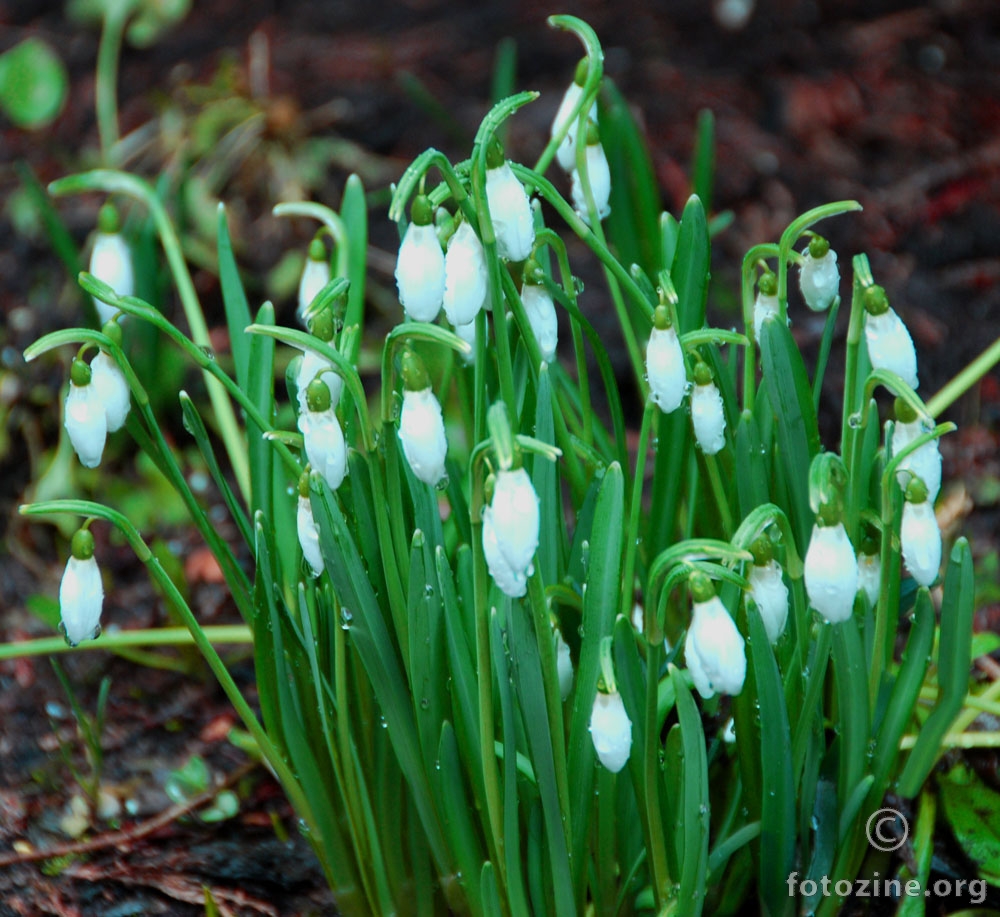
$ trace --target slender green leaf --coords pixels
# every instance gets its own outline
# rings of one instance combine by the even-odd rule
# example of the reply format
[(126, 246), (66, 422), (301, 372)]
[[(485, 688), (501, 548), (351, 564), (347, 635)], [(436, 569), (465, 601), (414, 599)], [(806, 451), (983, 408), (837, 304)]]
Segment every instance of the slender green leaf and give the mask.
[(705, 309), (710, 271), (710, 247), (705, 209), (697, 195), (692, 195), (685, 206), (679, 226), (675, 254), (669, 271), (678, 296), (677, 312), (680, 334), (701, 328), (705, 320)]
[(224, 205), (219, 204), (217, 221), (217, 242), (220, 284), (238, 385), (244, 391), (249, 391), (249, 371), (251, 360), (251, 341), (244, 331), (251, 323), (250, 309), (234, 256)]

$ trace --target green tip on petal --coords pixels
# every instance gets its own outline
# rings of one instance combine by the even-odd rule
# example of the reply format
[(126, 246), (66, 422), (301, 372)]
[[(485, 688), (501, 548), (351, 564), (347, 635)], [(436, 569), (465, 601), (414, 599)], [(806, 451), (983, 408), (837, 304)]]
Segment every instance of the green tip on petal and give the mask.
[(872, 285), (865, 290), (863, 296), (863, 302), (865, 310), (870, 314), (874, 316), (882, 315), (888, 311), (889, 307), (889, 303), (884, 288), (878, 285)]
[(662, 331), (672, 327), (672, 322), (670, 312), (666, 305), (658, 305), (654, 312), (654, 325), (657, 329)]
[(714, 378), (711, 368), (705, 362), (698, 362), (694, 368), (693, 373), (693, 378), (696, 385), (707, 385), (712, 383)]
[(122, 330), (117, 320), (110, 318), (102, 327), (102, 333), (112, 341), (116, 345), (120, 347), (122, 343)]
[(715, 590), (711, 579), (708, 575), (701, 571), (693, 571), (688, 580), (689, 587), (693, 600), (698, 603), (709, 601), (715, 596)]
[(835, 503), (822, 503), (817, 513), (817, 522), (824, 527), (832, 527), (842, 522), (842, 510), (839, 504)]
[(411, 218), (413, 223), (418, 226), (423, 226), (432, 225), (434, 218), (434, 209), (428, 196), (424, 195), (417, 195), (414, 199), (411, 209)]
[(582, 87), (585, 83), (589, 72), (589, 62), (588, 58), (584, 57), (578, 63), (575, 70), (574, 79), (574, 83), (578, 86)]
[(750, 548), (756, 566), (763, 566), (770, 562), (774, 557), (773, 544), (768, 536), (762, 535), (754, 541)]
[(908, 482), (905, 493), (905, 500), (912, 504), (917, 504), (924, 503), (928, 498), (928, 490), (926, 485), (921, 478), (915, 476)]
[(78, 358), (73, 360), (70, 375), (72, 383), (79, 387), (85, 386), (90, 384), (92, 376), (92, 372), (88, 364)]
[(335, 328), (335, 320), (331, 309), (324, 308), (310, 318), (309, 325), (310, 333), (315, 337), (324, 342), (329, 342), (333, 339)]
[(306, 400), (309, 411), (316, 413), (322, 412), (328, 410), (331, 406), (332, 402), (330, 390), (327, 385), (322, 379), (316, 378), (311, 381), (306, 390)]
[(307, 466), (306, 470), (301, 474), (298, 483), (298, 492), (299, 496), (307, 498), (309, 497), (309, 481), (310, 475), (309, 466)]
[(73, 536), (71, 542), (71, 552), (73, 557), (79, 560), (87, 560), (94, 556), (95, 550), (95, 542), (92, 534), (87, 528), (80, 528)]
[(312, 261), (325, 261), (327, 257), (327, 251), (325, 243), (318, 233), (311, 241), (308, 248), (307, 257)]
[(404, 388), (409, 391), (422, 391), (430, 387), (430, 379), (423, 362), (417, 354), (408, 349), (403, 352), (401, 359), (400, 373), (403, 380)]
[(912, 405), (905, 399), (897, 397), (894, 402), (894, 413), (898, 422), (903, 423), (911, 423), (918, 419), (919, 415)]
[(758, 281), (758, 289), (763, 295), (772, 296), (776, 294), (778, 288), (776, 275), (770, 271), (762, 273)]
[(830, 248), (829, 242), (823, 237), (818, 235), (814, 235), (809, 242), (808, 249), (810, 255), (813, 259), (817, 259), (825, 257)]
[(504, 151), (502, 145), (498, 139), (494, 136), (489, 142), (486, 153), (486, 162), (488, 170), (498, 168), (504, 164), (505, 160)]
[(98, 230), (103, 233), (110, 234), (118, 233), (120, 230), (120, 220), (118, 212), (114, 205), (107, 201), (100, 209), (97, 222)]

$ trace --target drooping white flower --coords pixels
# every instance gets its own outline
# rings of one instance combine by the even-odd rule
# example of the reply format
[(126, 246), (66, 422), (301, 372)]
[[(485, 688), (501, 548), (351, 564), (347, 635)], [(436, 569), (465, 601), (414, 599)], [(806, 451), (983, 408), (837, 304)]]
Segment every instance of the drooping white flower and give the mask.
[[(711, 377), (710, 372), (706, 374), (699, 371), (709, 369), (703, 364), (699, 364), (695, 371), (695, 384), (692, 390), (690, 407), (693, 426), (697, 443), (706, 455), (715, 455), (725, 446), (725, 413), (721, 394)], [(710, 380), (706, 382), (699, 381), (699, 375)]]
[(858, 579), (859, 587), (865, 594), (870, 604), (873, 608), (878, 600), (881, 587), (881, 560), (879, 554), (868, 554), (863, 552), (858, 555)]
[(435, 320), (442, 306), (445, 287), (445, 260), (433, 221), (432, 207), (425, 196), (417, 196), (412, 209), (413, 220), (407, 228), (399, 250), (395, 272), (400, 301), (407, 315), (413, 320), (431, 322)]
[(807, 306), (813, 311), (826, 311), (838, 294), (840, 278), (836, 252), (830, 249), (827, 241), (817, 236), (812, 239), (808, 247), (802, 254), (803, 259), (800, 266), (799, 281), (800, 290)]
[[(118, 215), (113, 205), (105, 204), (101, 209), (98, 220), (98, 231), (95, 235), (89, 266), (89, 273), (109, 286), (120, 296), (132, 296), (135, 291), (134, 269), (130, 250), (126, 241), (119, 231)], [(102, 325), (110, 319), (118, 312), (115, 308), (95, 298), (94, 303)]]
[[(927, 488), (928, 500), (933, 504), (940, 490), (942, 475), (942, 457), (937, 439), (924, 444), (902, 459), (897, 467), (896, 477), (901, 487), (905, 489), (911, 478), (915, 476), (921, 479)], [(919, 418), (907, 422), (900, 419), (894, 425), (891, 443), (891, 455), (896, 456), (907, 446), (922, 435), (934, 428)]]
[(830, 623), (840, 623), (851, 617), (855, 597), (858, 587), (858, 567), (856, 555), (842, 522), (825, 526), (817, 523), (813, 529), (804, 564), (804, 580), (810, 604)]
[(543, 286), (532, 283), (526, 283), (522, 286), (521, 297), (531, 327), (540, 348), (542, 359), (549, 364), (555, 359), (558, 339), (558, 321), (553, 298)]
[(617, 773), (622, 770), (629, 758), (632, 741), (632, 726), (620, 695), (617, 691), (610, 693), (598, 691), (595, 697), (589, 728), (596, 753), (603, 766), (613, 773)]
[(534, 243), (534, 223), (528, 196), (507, 162), (503, 161), (494, 167), (487, 168), (486, 181), (487, 200), (496, 240), (498, 256), (506, 260), (516, 262), (525, 260), (531, 253)]
[(425, 483), (434, 486), (444, 477), (447, 443), (441, 405), (429, 386), (421, 391), (404, 390), (400, 415), (399, 436), (407, 460), (416, 477)]
[(692, 619), (685, 641), (685, 657), (687, 666), (695, 686), (703, 698), (711, 698), (715, 693), (738, 695), (743, 687), (746, 671), (745, 643), (734, 622), (720, 599), (714, 593), (706, 601), (694, 601)]
[(91, 384), (96, 390), (104, 408), (106, 419), (107, 433), (115, 432), (123, 426), (130, 410), (130, 390), (124, 374), (119, 366), (109, 354), (101, 349), (92, 361), (90, 365), (92, 375)]
[(313, 576), (317, 577), (321, 575), (325, 567), (323, 556), (319, 544), (319, 530), (314, 518), (310, 498), (299, 493), (297, 508), (297, 536), (303, 555), (312, 571)]
[(301, 324), (307, 325), (306, 313), (310, 305), (317, 295), (331, 281), (331, 271), (325, 247), (321, 239), (314, 238), (310, 246), (298, 287), (297, 317)]
[(501, 469), (496, 473), (493, 500), (483, 511), (483, 546), (489, 572), (503, 592), (512, 597), (524, 596), (527, 588), (527, 577), (532, 573), (532, 561), (538, 546), (540, 515), (537, 494), (524, 467), (510, 470)]
[(87, 529), (79, 529), (72, 539), (70, 556), (61, 581), (59, 596), (61, 628), (70, 646), (76, 646), (82, 641), (96, 638), (100, 632), (100, 623), (104, 594), (100, 571), (94, 553), (94, 539)]
[(107, 436), (107, 417), (100, 392), (92, 382), (92, 373), (86, 363), (78, 359), (73, 362), (69, 392), (65, 402), (64, 425), (81, 463), (89, 469), (99, 466)]
[[(575, 168), (575, 148), (579, 113), (574, 117), (574, 110), (580, 102), (583, 92), (583, 83), (587, 77), (585, 59), (578, 68), (577, 75), (581, 82), (574, 81), (565, 92), (552, 124), (550, 135), (553, 139), (569, 121), (568, 132), (556, 150), (556, 158), (561, 168), (568, 173)], [(587, 118), (597, 122), (597, 103), (595, 99), (592, 103)]]
[(683, 400), (687, 387), (687, 373), (682, 348), (675, 328), (671, 325), (667, 327), (653, 327), (646, 349), (646, 372), (651, 391), (651, 398), (664, 413), (670, 413), (678, 408)]
[(788, 588), (784, 582), (781, 567), (773, 558), (763, 565), (753, 564), (747, 577), (750, 587), (750, 594), (758, 608), (770, 643), (775, 644), (784, 631), (789, 611), (789, 595)]
[(940, 569), (942, 552), (942, 542), (940, 530), (934, 512), (932, 503), (927, 499), (917, 502), (906, 499), (903, 505), (900, 535), (901, 548), (904, 562), (913, 579), (921, 586), (931, 586), (937, 578)]
[(443, 304), (447, 318), (454, 325), (464, 325), (474, 322), (476, 316), (486, 303), (488, 292), (488, 275), (483, 247), (473, 227), (463, 220), (449, 241), (445, 261), (445, 285), (443, 297)]
[(307, 387), (307, 407), (299, 415), (298, 426), (304, 437), (305, 452), (312, 469), (320, 473), (332, 491), (338, 489), (348, 471), (346, 442), (334, 409), (330, 403), (328, 390), (321, 380), (316, 380)]
[(865, 334), (869, 357), (873, 368), (893, 372), (912, 388), (917, 390), (918, 384), (916, 353), (911, 336), (896, 312), (889, 305), (883, 289), (879, 286), (873, 285), (866, 289), (864, 294), (865, 314)]
[(564, 702), (571, 692), (574, 678), (574, 672), (569, 644), (563, 640), (560, 629), (554, 628), (554, 634), (556, 653), (557, 671), (561, 698)]
[[(610, 213), (611, 178), (609, 164), (602, 145), (598, 140), (590, 144), (589, 137), (586, 149), (586, 168), (599, 220), (606, 218)], [(590, 225), (590, 215), (585, 196), (582, 181), (578, 170), (573, 169), (571, 179), (571, 195), (575, 211), (586, 224)]]

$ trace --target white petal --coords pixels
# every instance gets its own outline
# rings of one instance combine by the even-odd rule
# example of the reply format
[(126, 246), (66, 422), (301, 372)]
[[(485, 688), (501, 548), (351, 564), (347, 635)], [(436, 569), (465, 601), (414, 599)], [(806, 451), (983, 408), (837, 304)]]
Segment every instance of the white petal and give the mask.
[(814, 525), (804, 564), (804, 580), (810, 604), (830, 623), (841, 623), (852, 616), (854, 599), (858, 589), (858, 568), (857, 559), (842, 523), (831, 526)]
[(649, 338), (646, 354), (646, 370), (653, 400), (664, 413), (673, 412), (682, 402), (687, 388), (687, 375), (681, 346), (675, 329), (672, 326), (663, 330), (654, 327)]
[[(942, 474), (942, 458), (937, 440), (932, 440), (919, 447), (901, 460), (897, 468), (897, 479), (904, 491), (912, 476), (920, 478), (928, 489), (928, 500), (932, 505), (940, 490)], [(895, 456), (916, 439), (931, 429), (918, 419), (908, 423), (897, 422), (894, 426), (891, 444), (891, 454)]]
[(92, 374), (91, 385), (96, 388), (104, 408), (108, 432), (115, 432), (123, 426), (130, 409), (130, 390), (124, 374), (112, 357), (104, 351), (100, 351), (90, 364)]
[(346, 444), (339, 423), (333, 409), (320, 412), (305, 411), (299, 415), (298, 426), (304, 437), (307, 459), (314, 470), (322, 474), (331, 490), (337, 490), (348, 472)]
[(769, 295), (758, 292), (755, 299), (753, 318), (754, 335), (755, 339), (760, 341), (763, 323), (766, 319), (777, 316), (780, 310), (779, 305), (779, 301), (777, 295)]
[(691, 414), (696, 440), (703, 451), (710, 456), (719, 452), (725, 444), (725, 417), (721, 394), (714, 382), (704, 385), (694, 385), (691, 397)]
[(297, 319), (304, 325), (306, 324), (305, 317), (309, 306), (315, 297), (331, 279), (331, 272), (329, 263), (325, 260), (315, 260), (307, 257), (299, 285), (298, 290)]
[(483, 247), (475, 231), (469, 223), (463, 221), (449, 241), (445, 262), (445, 283), (443, 303), (447, 318), (454, 325), (465, 325), (473, 322), (486, 301), (488, 293), (488, 275)]
[(483, 528), (482, 533), (484, 554), (490, 574), (498, 586), (506, 595), (516, 598), (525, 595), (527, 588), (527, 578), (524, 571), (515, 571), (501, 550), (491, 506), (486, 506), (483, 511)]
[(71, 556), (68, 562), (61, 581), (59, 599), (63, 629), (67, 640), (72, 647), (85, 640), (93, 639), (98, 635), (104, 595), (100, 572), (95, 557), (81, 560)]
[(784, 631), (789, 611), (788, 589), (783, 580), (781, 568), (776, 561), (772, 560), (761, 566), (753, 565), (747, 578), (750, 584), (750, 594), (759, 610), (770, 642), (775, 644)]
[(824, 311), (831, 305), (839, 290), (839, 272), (836, 253), (831, 248), (822, 258), (814, 259), (806, 248), (800, 269), (799, 278), (800, 290), (807, 305), (812, 311)]
[[(556, 158), (561, 168), (569, 174), (575, 167), (577, 129), (579, 121), (577, 112), (577, 117), (573, 118), (566, 135), (556, 151)], [(578, 103), (584, 89), (573, 82), (565, 93), (554, 120), (550, 136), (554, 137), (558, 133), (562, 126), (571, 116), (574, 108)], [(596, 99), (592, 104), (587, 117), (596, 123), (598, 118)]]
[(442, 306), (445, 284), (445, 262), (435, 227), (431, 224), (421, 226), (411, 223), (407, 228), (399, 250), (395, 273), (400, 301), (409, 317), (413, 320), (431, 322), (435, 320)]
[(455, 334), (469, 345), (471, 349), (468, 354), (461, 354), (463, 362), (467, 365), (471, 365), (475, 363), (476, 349), (476, 324), (474, 321), (467, 324), (455, 325), (453, 330)]
[(317, 577), (323, 572), (325, 564), (319, 545), (319, 531), (313, 515), (310, 499), (300, 495), (298, 499), (297, 514), (297, 533), (300, 546), (305, 558), (313, 572), (313, 576)]
[(501, 258), (516, 262), (525, 260), (531, 253), (534, 242), (534, 224), (530, 205), (526, 192), (512, 171), (509, 163), (505, 162), (500, 166), (487, 170), (486, 183), (487, 200), (496, 239), (498, 253)]
[(94, 384), (77, 386), (71, 382), (65, 405), (64, 425), (82, 465), (89, 468), (97, 467), (101, 459), (107, 435), (107, 419), (100, 393)]
[(555, 637), (557, 669), (561, 698), (564, 702), (571, 692), (573, 683), (574, 673), (570, 649), (568, 645), (563, 639), (560, 631), (555, 628)]
[(942, 543), (940, 530), (931, 503), (926, 501), (917, 504), (905, 501), (903, 506), (900, 536), (903, 559), (907, 569), (918, 584), (924, 586), (930, 586), (937, 578), (941, 565)]
[(879, 599), (881, 583), (881, 560), (879, 555), (859, 554), (858, 559), (858, 576), (859, 588), (863, 590), (873, 608)]
[(540, 521), (538, 498), (527, 471), (523, 467), (515, 470), (501, 470), (497, 473), (493, 499), (491, 504), (499, 548), (514, 571), (530, 573), (531, 563), (538, 546)]
[(894, 309), (889, 308), (884, 314), (878, 315), (865, 314), (865, 333), (870, 361), (874, 368), (894, 372), (914, 390), (918, 387), (917, 365), (915, 350), (910, 334)]
[(741, 692), (745, 678), (746, 668), (745, 643), (730, 615), (717, 595), (707, 601), (694, 603), (692, 619), (685, 642), (685, 658), (696, 688), (705, 699), (717, 693), (737, 695)]
[(542, 359), (549, 364), (555, 359), (558, 339), (558, 322), (557, 315), (552, 297), (544, 287), (534, 284), (525, 284), (521, 291), (521, 298), (530, 324), (540, 348)]
[[(89, 268), (89, 273), (110, 286), (120, 296), (132, 296), (135, 292), (133, 264), (130, 251), (124, 237), (119, 233), (104, 233), (98, 232), (95, 237)], [(95, 298), (94, 302), (102, 323), (108, 321), (116, 314), (117, 310)]]
[[(586, 158), (587, 170), (599, 219), (602, 220), (608, 216), (611, 208), (609, 203), (611, 187), (611, 179), (609, 165), (602, 144), (587, 145)], [(590, 224), (589, 213), (579, 172), (574, 169), (572, 173), (571, 192), (575, 211), (585, 223)]]
[(596, 694), (590, 722), (590, 730), (596, 753), (602, 764), (613, 773), (618, 773), (628, 761), (632, 742), (632, 727), (619, 692), (607, 694), (600, 691)]
[(416, 477), (425, 483), (434, 486), (444, 477), (447, 443), (441, 406), (430, 387), (421, 391), (404, 391), (403, 400), (400, 416), (399, 435), (406, 458)]
[(297, 393), (300, 414), (308, 410), (307, 399), (307, 387), (320, 374), (320, 379), (326, 385), (331, 397), (331, 407), (335, 408), (338, 404), (342, 393), (343, 385), (343, 380), (333, 368), (330, 362), (310, 350), (304, 350), (296, 379)]

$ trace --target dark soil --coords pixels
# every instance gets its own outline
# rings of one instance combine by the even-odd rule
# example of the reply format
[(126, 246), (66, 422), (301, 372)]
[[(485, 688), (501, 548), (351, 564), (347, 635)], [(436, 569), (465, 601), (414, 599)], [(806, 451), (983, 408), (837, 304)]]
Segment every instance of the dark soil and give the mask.
[[(517, 89), (540, 89), (542, 97), (513, 120), (507, 149), (513, 158), (533, 162), (581, 50), (574, 39), (545, 27), (548, 12), (575, 12), (593, 24), (606, 49), (606, 71), (630, 101), (647, 134), (666, 207), (678, 215), (690, 190), (687, 174), (697, 112), (706, 107), (715, 111), (718, 145), (714, 210), (733, 209), (735, 221), (717, 240), (713, 270), (724, 292), (747, 245), (776, 238), (794, 215), (823, 202), (855, 197), (865, 211), (825, 224), (846, 275), (851, 255), (862, 250), (916, 339), (923, 392), (934, 392), (1000, 334), (1000, 14), (995, 0), (761, 2), (746, 29), (731, 34), (718, 26), (703, 0), (571, 4), (551, 11), (524, 2), (467, 6), (448, 0), (379, 4), (198, 2), (183, 24), (146, 51), (125, 48), (120, 83), (123, 134), (172, 109), (194, 121), (202, 103), (191, 87), (225, 79), (265, 114), (265, 129), (248, 155), (231, 161), (215, 192), (225, 198), (246, 276), (262, 278), (291, 247), (306, 245), (305, 227), (269, 216), (273, 203), (302, 194), (337, 205), (346, 174), (358, 170), (382, 203), (372, 211), (372, 269), (388, 294), (372, 288), (372, 314), (391, 311), (394, 230), (385, 223), (385, 189), (413, 156), (431, 144), (460, 160), (487, 106), (497, 42), (510, 36), (517, 47)], [(189, 818), (65, 861), (8, 863), (15, 840), (39, 849), (67, 843), (56, 822), (75, 786), (57, 748), (68, 741), (78, 767), (84, 762), (60, 686), (43, 658), (0, 663), (0, 864), (0, 915), (204, 914), (202, 885), (211, 888), (222, 913), (283, 915), (332, 912), (323, 881), (277, 787), (261, 767), (251, 767), (238, 784), (241, 808), (235, 819), (214, 827)], [(97, 162), (92, 81), (98, 34), (69, 24), (60, 5), (0, 1), (0, 52), (33, 33), (57, 47), (71, 73), (71, 99), (57, 123), (31, 135), (0, 121), (0, 276), (3, 284), (0, 359), (0, 641), (51, 634), (27, 608), (33, 596), (54, 597), (66, 552), (65, 533), (21, 520), (15, 511), (58, 437), (55, 400), (65, 366), (24, 364), (20, 351), (42, 333), (77, 321), (78, 300), (48, 241), (17, 220), (15, 161), (25, 161), (43, 183)], [(233, 714), (220, 691), (195, 662), (192, 676), (145, 668), (98, 650), (62, 658), (84, 708), (92, 712), (102, 675), (112, 679), (105, 739), (106, 779), (121, 799), (136, 803), (121, 821), (126, 834), (166, 809), (164, 776), (194, 754), (204, 756), (219, 782), (239, 773), (247, 758), (224, 739)], [(949, 534), (970, 533), (978, 557), (996, 551), (1000, 374), (995, 369), (948, 413), (961, 429), (945, 443)], [(147, 627), (166, 620), (162, 603), (124, 546), (101, 547), (115, 585), (105, 607), (105, 623)], [(208, 568), (189, 569), (194, 607), (206, 624), (233, 621), (236, 615)], [(93, 227), (99, 200), (74, 197), (56, 205), (79, 244)], [(153, 143), (135, 152), (128, 166), (150, 177), (184, 159), (170, 144)], [(309, 174), (287, 168), (288, 158), (314, 138), (338, 139), (332, 158)], [(612, 341), (611, 310), (598, 283), (588, 283), (582, 306)], [(174, 552), (189, 561), (199, 546), (184, 529), (170, 530)], [(439, 119), (417, 103), (413, 77), (433, 94), (447, 116)], [(212, 273), (197, 270), (196, 283), (209, 304), (218, 298)], [(794, 328), (804, 341), (816, 340), (818, 328), (803, 317)], [(997, 608), (985, 604), (978, 626), (996, 628)], [(252, 697), (252, 666), (235, 662)], [(89, 838), (98, 844), (112, 826), (99, 824)], [(835, 359), (827, 376), (832, 393), (839, 384)], [(135, 474), (122, 456), (122, 475)]]

